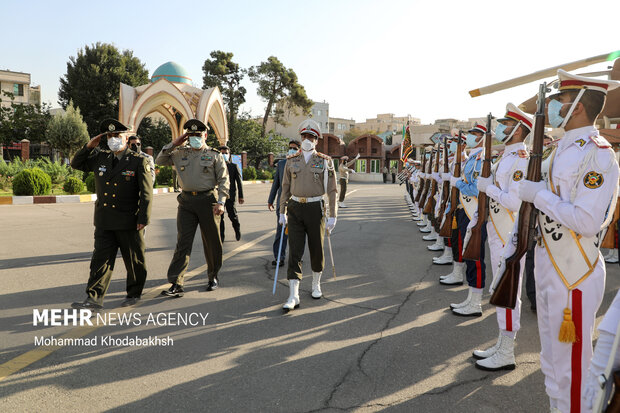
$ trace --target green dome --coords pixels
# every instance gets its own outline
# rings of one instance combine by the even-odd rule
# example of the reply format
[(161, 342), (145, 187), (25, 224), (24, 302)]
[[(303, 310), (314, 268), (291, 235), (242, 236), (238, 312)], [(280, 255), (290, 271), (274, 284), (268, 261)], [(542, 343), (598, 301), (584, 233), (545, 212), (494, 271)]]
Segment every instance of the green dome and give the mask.
[(188, 72), (184, 68), (178, 64), (174, 62), (170, 61), (159, 66), (154, 72), (151, 78), (151, 82), (155, 82), (162, 78), (164, 78), (172, 82), (183, 83), (191, 85), (192, 80), (189, 76)]

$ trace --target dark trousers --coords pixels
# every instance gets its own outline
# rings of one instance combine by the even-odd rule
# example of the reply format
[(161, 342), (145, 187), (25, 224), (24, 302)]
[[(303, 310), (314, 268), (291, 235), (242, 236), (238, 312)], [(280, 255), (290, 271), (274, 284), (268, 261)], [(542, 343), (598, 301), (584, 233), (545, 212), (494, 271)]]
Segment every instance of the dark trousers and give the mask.
[(278, 249), (280, 244), (280, 240), (283, 236), (280, 260), (284, 260), (286, 255), (286, 251), (288, 236), (285, 231), (283, 235), (282, 230), (282, 225), (279, 224), (279, 219), (280, 215), (279, 212), (276, 212), (277, 220), (276, 219), (277, 225), (276, 234), (273, 245), (274, 260), (278, 261)]
[[(240, 224), (237, 211), (235, 205), (235, 201), (228, 198), (225, 202), (225, 209), (235, 231), (236, 233), (240, 228)], [(222, 214), (220, 221), (220, 234), (222, 239), (224, 238), (225, 230), (225, 220)]]
[(346, 194), (347, 187), (347, 183), (346, 179), (340, 179), (340, 187), (339, 202), (344, 202)]
[(301, 262), (305, 248), (306, 240), (307, 235), (311, 266), (313, 272), (321, 272), (324, 267), (324, 262), (323, 245), (325, 229), (324, 210), (324, 201), (305, 203), (299, 203), (291, 199), (288, 203), (288, 226), (289, 258), (287, 275), (287, 279), (302, 279), (302, 269)]
[[(466, 264), (466, 277), (469, 286), (475, 288), (484, 288), (486, 275), (485, 270), (485, 246), (487, 237), (486, 226), (485, 224), (482, 229), (481, 244), (482, 242), (481, 249), (480, 260), (476, 261), (468, 260), (464, 260)], [(463, 241), (466, 234), (467, 227), (470, 221), (463, 209), (456, 209), (458, 227), (461, 237), (461, 242)]]
[(396, 179), (396, 174), (394, 173), (390, 174), (392, 175), (392, 183), (395, 183)]
[(452, 230), (451, 241), (451, 245), (453, 256), (453, 261), (458, 262), (463, 262), (462, 252), (463, 242), (464, 236), (461, 236), (460, 230), (461, 229), (457, 228)]
[(177, 242), (174, 254), (167, 273), (168, 282), (183, 285), (183, 277), (189, 263), (192, 246), (197, 227), (200, 226), (201, 235), (205, 257), (208, 267), (208, 279), (212, 280), (216, 278), (222, 265), (222, 245), (218, 230), (221, 217), (213, 215), (213, 205), (217, 203), (212, 191), (196, 195), (187, 194), (183, 192), (177, 196), (178, 205), (177, 216)]
[(383, 183), (386, 183), (387, 181), (387, 173), (383, 173)]
[(536, 306), (536, 292), (534, 272), (534, 261), (535, 249), (536, 243), (526, 252), (525, 269), (525, 285), (526, 293), (531, 305)]
[(119, 248), (127, 271), (126, 291), (128, 297), (140, 297), (147, 277), (147, 271), (145, 263), (145, 247), (143, 231), (131, 230), (105, 230), (96, 228), (94, 235), (94, 249), (90, 267), (90, 274), (86, 290), (89, 301), (102, 305), (113, 273), (117, 253)]

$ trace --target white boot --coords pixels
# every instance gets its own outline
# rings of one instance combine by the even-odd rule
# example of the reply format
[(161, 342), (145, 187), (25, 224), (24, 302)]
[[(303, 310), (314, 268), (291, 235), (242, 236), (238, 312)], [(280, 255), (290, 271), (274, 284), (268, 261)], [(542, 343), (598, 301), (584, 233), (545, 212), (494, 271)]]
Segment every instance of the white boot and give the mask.
[(478, 369), (489, 371), (508, 370), (514, 370), (516, 365), (515, 363), (514, 348), (514, 339), (505, 335), (501, 335), (500, 345), (495, 353), (491, 356), (482, 360), (477, 361), (475, 365)]
[(608, 263), (618, 263), (619, 259), (618, 254), (618, 250), (616, 249), (611, 249), (609, 254), (605, 258), (605, 262)]
[[(420, 214), (421, 219), (417, 224), (417, 226), (421, 227), (424, 227), (428, 225), (428, 221), (426, 216), (422, 214)], [(421, 228), (421, 229), (422, 230), (424, 228)]]
[(445, 285), (462, 285), (463, 283), (465, 271), (465, 262), (454, 262), (453, 272), (444, 278), (440, 278), (440, 284)]
[(342, 202), (340, 202), (338, 203), (339, 207), (340, 208), (347, 208), (348, 206)]
[(478, 317), (482, 316), (481, 301), (482, 296), (482, 292), (472, 291), (472, 295), (470, 301), (464, 306), (460, 308), (453, 309), (452, 313), (459, 316)]
[(439, 251), (444, 250), (445, 244), (444, 238), (439, 236), (438, 236), (435, 243), (429, 246), (427, 246), (427, 249), (431, 251)]
[(500, 330), (499, 335), (497, 341), (493, 346), (485, 350), (474, 350), (473, 355), (474, 358), (479, 359), (483, 359), (491, 357), (497, 351), (500, 346), (503, 335), (502, 334)]
[(452, 248), (444, 248), (444, 251), (442, 255), (438, 257), (433, 257), (433, 264), (442, 265), (452, 264), (453, 260), (453, 257)]
[(423, 240), (428, 241), (433, 241), (437, 240), (438, 236), (437, 232), (436, 232), (434, 227), (430, 224), (429, 223), (430, 233), (427, 235), (422, 237)]
[(283, 306), (284, 311), (289, 311), (295, 308), (298, 308), (300, 304), (299, 293), (299, 287), (300, 281), (296, 279), (291, 279), (293, 280), (289, 280), (289, 285), (290, 293), (287, 301)]
[(421, 229), (420, 231), (423, 233), (429, 233), (432, 231), (433, 227), (430, 221), (427, 217), (426, 219), (426, 226)]
[(459, 303), (454, 303), (450, 304), (450, 308), (453, 309), (460, 308), (464, 307), (469, 304), (470, 300), (471, 300), (473, 288), (472, 290), (471, 286), (468, 290), (468, 294), (466, 299), (463, 302)]
[(312, 290), (312, 294), (311, 294), (314, 299), (319, 299), (322, 297), (322, 293), (320, 285), (321, 275), (322, 277), (322, 272), (313, 272)]

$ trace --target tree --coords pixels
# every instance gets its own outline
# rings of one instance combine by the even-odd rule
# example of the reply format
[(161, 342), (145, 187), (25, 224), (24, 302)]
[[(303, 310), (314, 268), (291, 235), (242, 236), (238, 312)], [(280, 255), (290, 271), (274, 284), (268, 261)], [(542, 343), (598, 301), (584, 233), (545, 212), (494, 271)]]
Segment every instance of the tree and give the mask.
[(64, 77), (60, 79), (59, 103), (64, 109), (72, 101), (76, 108), (79, 108), (88, 127), (88, 131), (91, 136), (98, 134), (99, 123), (106, 118), (116, 118), (118, 114), (118, 99), (121, 82), (133, 86), (138, 86), (149, 82), (148, 72), (143, 63), (137, 58), (133, 56), (133, 52), (129, 50), (119, 51), (114, 45), (98, 42), (91, 46), (86, 46), (78, 51), (77, 57), (71, 56), (67, 66), (67, 72)]
[(45, 133), (48, 124), (51, 118), (49, 111), (49, 104), (37, 105), (15, 103), (13, 94), (9, 92), (3, 91), (4, 100), (0, 97), (0, 101), (7, 100), (11, 102), (9, 106), (0, 107), (0, 144), (7, 144), (13, 141), (19, 141), (23, 139), (27, 139), (32, 143), (36, 143), (45, 141)]
[(65, 157), (71, 158), (76, 151), (82, 146), (89, 141), (89, 135), (86, 124), (83, 120), (79, 108), (74, 108), (73, 103), (70, 101), (66, 108), (66, 113), (53, 116), (48, 125), (46, 134), (48, 143), (54, 148), (62, 152)]
[(261, 126), (256, 120), (251, 118), (248, 113), (243, 113), (238, 118), (234, 125), (237, 140), (228, 143), (231, 153), (239, 154), (243, 151), (247, 151), (248, 161), (254, 163), (255, 167), (259, 168), (261, 161), (265, 159), (270, 152), (275, 153), (280, 153), (284, 151), (288, 141), (280, 135), (275, 135), (263, 136)]
[[(298, 83), (298, 77), (292, 69), (287, 69), (275, 56), (270, 56), (267, 60), (256, 67), (252, 66), (248, 71), (251, 81), (258, 84), (257, 93), (267, 104), (262, 124), (261, 133), (261, 137), (265, 137), (267, 133), (266, 128), (269, 115), (276, 115), (275, 121), (279, 124), (283, 108), (288, 107), (299, 107), (304, 114), (308, 114), (314, 103), (307, 96), (304, 87)], [(277, 107), (280, 111), (275, 111)]]
[(141, 122), (136, 134), (141, 137), (143, 151), (146, 146), (152, 146), (155, 158), (161, 150), (163, 146), (171, 142), (172, 140), (172, 132), (170, 127), (166, 121), (160, 118), (155, 121), (147, 116)]
[(231, 141), (236, 138), (232, 132), (234, 128), (233, 125), (236, 119), (239, 108), (245, 101), (246, 88), (239, 85), (247, 71), (244, 69), (240, 68), (238, 64), (232, 61), (233, 53), (229, 53), (217, 50), (210, 53), (211, 59), (206, 59), (202, 69), (204, 73), (203, 80), (203, 89), (214, 87), (219, 87), (228, 110), (227, 118), (229, 127), (229, 138)]

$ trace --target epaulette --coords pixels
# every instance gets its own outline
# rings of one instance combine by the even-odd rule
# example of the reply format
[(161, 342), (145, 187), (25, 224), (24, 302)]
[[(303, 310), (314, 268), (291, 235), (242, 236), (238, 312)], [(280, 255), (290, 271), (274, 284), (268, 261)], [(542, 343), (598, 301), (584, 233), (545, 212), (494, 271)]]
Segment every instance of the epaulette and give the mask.
[(209, 149), (217, 153), (221, 153), (219, 149), (213, 148), (211, 148)]
[(320, 157), (324, 159), (331, 160), (331, 157), (325, 154), (318, 152), (315, 153)]
[(612, 146), (611, 145), (606, 139), (599, 135), (595, 135), (597, 136), (590, 136), (590, 138), (595, 145), (600, 148), (609, 148)]
[(301, 155), (301, 150), (300, 150), (294, 154), (288, 155), (287, 155), (286, 159), (290, 159), (298, 156)]

